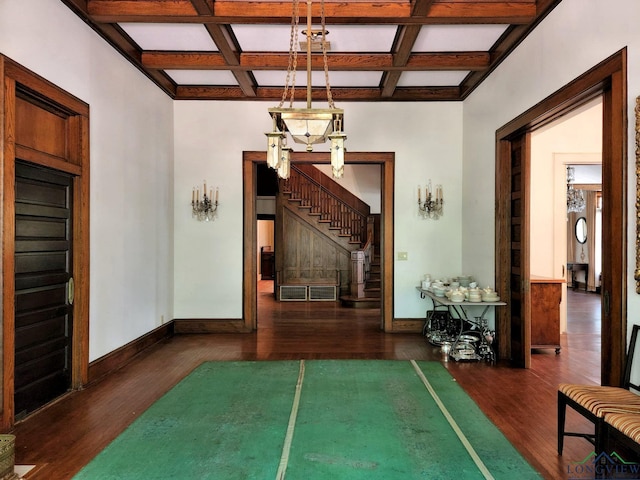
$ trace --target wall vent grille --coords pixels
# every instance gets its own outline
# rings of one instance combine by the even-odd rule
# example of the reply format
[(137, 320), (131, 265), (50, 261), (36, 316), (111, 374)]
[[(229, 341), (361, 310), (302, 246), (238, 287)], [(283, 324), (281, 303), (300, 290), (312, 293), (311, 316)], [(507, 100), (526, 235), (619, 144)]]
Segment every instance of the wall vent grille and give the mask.
[(280, 301), (307, 301), (307, 286), (290, 286), (280, 285)]
[(311, 285), (309, 288), (309, 301), (336, 301), (336, 286), (318, 286)]

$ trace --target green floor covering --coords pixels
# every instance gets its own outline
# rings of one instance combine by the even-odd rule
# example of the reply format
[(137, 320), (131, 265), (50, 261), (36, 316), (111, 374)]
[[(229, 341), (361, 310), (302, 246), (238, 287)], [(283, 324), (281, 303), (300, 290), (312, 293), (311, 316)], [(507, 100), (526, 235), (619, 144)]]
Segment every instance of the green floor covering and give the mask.
[[(416, 362), (418, 367), (461, 432), (462, 440), (456, 434), (410, 361), (348, 360), (305, 360), (297, 414), (289, 428), (291, 446), (282, 478), (297, 480), (404, 479), (526, 479), (541, 478), (517, 452), (438, 362)], [(301, 363), (292, 360), (266, 362), (207, 362), (199, 367), (146, 411), (76, 476), (73, 480), (142, 479), (276, 479), (287, 435)], [(469, 442), (471, 453), (464, 447), (463, 442)], [(472, 458), (476, 452), (480, 465)]]

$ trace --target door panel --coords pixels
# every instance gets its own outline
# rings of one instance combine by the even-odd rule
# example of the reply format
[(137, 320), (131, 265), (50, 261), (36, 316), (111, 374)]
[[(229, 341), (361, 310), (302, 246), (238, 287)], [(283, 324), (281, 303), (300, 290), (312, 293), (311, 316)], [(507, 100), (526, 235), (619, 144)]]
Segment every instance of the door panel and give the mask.
[(529, 195), (528, 191), (529, 179), (529, 134), (525, 133), (511, 141), (511, 152), (510, 173), (511, 177), (510, 214), (510, 237), (511, 249), (509, 282), (511, 295), (508, 302), (511, 316), (511, 359), (513, 366), (529, 368), (531, 361), (531, 339), (529, 257)]
[(68, 296), (68, 283), (72, 269), (71, 217), (72, 177), (67, 174), (16, 161), (15, 237), (15, 415), (17, 419), (47, 403), (70, 389), (72, 311)]

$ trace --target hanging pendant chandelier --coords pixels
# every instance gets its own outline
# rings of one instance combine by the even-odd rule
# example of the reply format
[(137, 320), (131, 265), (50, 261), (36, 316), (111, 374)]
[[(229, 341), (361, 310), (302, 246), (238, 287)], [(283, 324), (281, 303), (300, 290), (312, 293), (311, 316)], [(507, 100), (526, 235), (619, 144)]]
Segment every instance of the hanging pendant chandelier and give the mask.
[(574, 167), (568, 165), (567, 170), (567, 210), (569, 213), (574, 212), (580, 212), (584, 210), (586, 204), (584, 196), (582, 190), (576, 190), (573, 185), (574, 179), (575, 179), (574, 172)]
[[(298, 50), (299, 0), (293, 0), (288, 69), (282, 99), (277, 107), (268, 109), (273, 121), (273, 131), (268, 133), (267, 164), (278, 171), (280, 178), (288, 178), (291, 149), (286, 147), (288, 133), (295, 143), (306, 144), (306, 151), (312, 151), (313, 145), (331, 140), (331, 157), (332, 173), (335, 178), (341, 178), (344, 171), (344, 142), (347, 136), (343, 131), (343, 110), (335, 108), (331, 93), (328, 73), (326, 31), (325, 27), (324, 0), (321, 0), (321, 30), (312, 30), (312, 0), (307, 0), (307, 29), (301, 33), (306, 36), (307, 88), (306, 108), (294, 108), (295, 84)], [(323, 60), (328, 108), (320, 109), (312, 107), (311, 53), (313, 44), (317, 44), (320, 38)], [(282, 106), (289, 97), (289, 107)]]

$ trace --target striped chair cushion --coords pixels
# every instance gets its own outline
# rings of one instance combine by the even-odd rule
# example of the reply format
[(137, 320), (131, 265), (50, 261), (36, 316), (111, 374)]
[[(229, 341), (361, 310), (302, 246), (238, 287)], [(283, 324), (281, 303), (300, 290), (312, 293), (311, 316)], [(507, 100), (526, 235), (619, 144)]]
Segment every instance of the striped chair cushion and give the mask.
[(610, 425), (623, 434), (635, 442), (640, 444), (640, 415), (637, 413), (610, 413), (605, 415), (604, 419), (606, 423)]
[(572, 400), (588, 410), (594, 415), (599, 418), (603, 417), (608, 413), (623, 413), (636, 412), (640, 413), (640, 396), (626, 389), (618, 387), (581, 385), (573, 384), (560, 384), (558, 390)]

